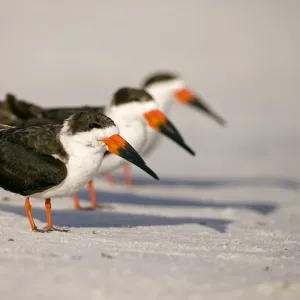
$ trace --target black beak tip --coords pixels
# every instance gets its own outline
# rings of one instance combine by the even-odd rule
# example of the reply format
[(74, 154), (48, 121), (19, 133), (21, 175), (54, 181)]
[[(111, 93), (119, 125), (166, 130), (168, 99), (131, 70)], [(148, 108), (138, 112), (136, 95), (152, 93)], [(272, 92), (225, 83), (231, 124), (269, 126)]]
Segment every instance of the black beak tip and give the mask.
[(227, 127), (227, 122), (223, 119), (220, 117), (219, 117), (215, 119), (217, 120), (217, 121), (221, 126), (226, 127)]
[(145, 162), (142, 158), (131, 145), (127, 142), (124, 148), (120, 147), (119, 149), (119, 153), (118, 155), (126, 160), (131, 163), (135, 165), (144, 171), (152, 177), (157, 180), (159, 180), (159, 178), (153, 170), (147, 166)]
[(153, 178), (158, 181), (161, 179), (157, 176), (157, 175)]
[(190, 103), (193, 106), (199, 109), (200, 109), (210, 116), (212, 118), (220, 125), (224, 127), (228, 126), (227, 125), (227, 122), (221, 117), (211, 110), (204, 102), (201, 98), (197, 97), (193, 99), (192, 99)]
[(145, 170), (143, 171), (145, 171), (156, 180), (160, 180), (160, 179), (154, 171), (146, 165), (145, 165), (143, 169)]
[(174, 125), (168, 120), (167, 123), (167, 125), (162, 125), (159, 127), (159, 131), (163, 134), (170, 138), (172, 140), (179, 145), (193, 156), (197, 155), (196, 154), (184, 141), (180, 134)]
[(196, 153), (191, 149), (189, 153), (193, 156), (196, 156)]
[(227, 123), (223, 118), (219, 116), (214, 113), (209, 113), (209, 114), (220, 126), (227, 127)]
[(188, 145), (184, 144), (184, 148), (193, 156), (197, 156), (196, 155), (195, 151), (191, 149)]

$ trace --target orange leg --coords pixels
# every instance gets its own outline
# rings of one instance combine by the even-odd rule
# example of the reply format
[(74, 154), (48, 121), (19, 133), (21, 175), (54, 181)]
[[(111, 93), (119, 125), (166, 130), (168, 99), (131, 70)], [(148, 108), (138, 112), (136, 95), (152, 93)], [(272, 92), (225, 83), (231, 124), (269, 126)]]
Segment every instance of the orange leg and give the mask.
[(38, 229), (35, 224), (34, 221), (33, 216), (32, 218), (31, 206), (29, 197), (27, 197), (25, 201), (25, 209), (27, 213), (29, 221), (32, 231), (41, 232), (43, 232), (43, 230)]
[(77, 194), (73, 194), (73, 197), (75, 209), (80, 210), (81, 210), (81, 208), (79, 200)]
[(127, 164), (127, 162), (124, 166), (123, 170), (123, 174), (124, 184), (130, 186), (132, 185), (132, 175), (131, 168), (130, 164)]
[[(77, 194), (73, 194), (74, 205), (76, 210), (94, 210), (94, 208), (92, 207), (81, 207)], [(97, 207), (99, 207), (98, 205)]]
[(45, 201), (45, 208), (47, 223), (46, 229), (48, 230), (52, 230), (53, 228), (51, 212), (51, 200), (52, 199), (48, 198)]
[(93, 186), (93, 182), (91, 181), (89, 181), (88, 184), (88, 189), (90, 194), (91, 206), (93, 208), (97, 208), (99, 207), (96, 197)]
[(112, 173), (109, 172), (105, 174), (106, 179), (108, 183), (112, 185), (115, 184), (114, 177), (113, 179)]
[(45, 201), (45, 206), (46, 216), (47, 222), (46, 231), (57, 231), (66, 232), (69, 230), (56, 229), (58, 228), (53, 227), (52, 221), (51, 210), (51, 198), (47, 198)]

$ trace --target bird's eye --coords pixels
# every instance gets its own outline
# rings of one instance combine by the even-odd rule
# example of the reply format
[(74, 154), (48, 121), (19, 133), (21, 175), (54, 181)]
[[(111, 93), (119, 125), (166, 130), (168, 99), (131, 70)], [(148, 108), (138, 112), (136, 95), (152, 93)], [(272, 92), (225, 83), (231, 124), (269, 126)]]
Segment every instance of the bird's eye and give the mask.
[(90, 123), (89, 126), (90, 129), (97, 128), (101, 128), (100, 125), (101, 124), (95, 123)]

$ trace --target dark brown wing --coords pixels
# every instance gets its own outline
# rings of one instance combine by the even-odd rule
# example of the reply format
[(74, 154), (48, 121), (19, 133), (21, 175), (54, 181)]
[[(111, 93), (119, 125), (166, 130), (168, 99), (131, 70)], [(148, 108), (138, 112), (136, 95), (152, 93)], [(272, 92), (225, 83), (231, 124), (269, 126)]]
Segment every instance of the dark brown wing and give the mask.
[[(11, 192), (26, 196), (41, 192), (61, 183), (67, 177), (67, 170), (64, 163), (50, 155), (41, 153), (32, 148), (26, 148), (22, 145), (10, 141), (3, 138), (0, 141), (0, 185), (2, 188)], [(10, 129), (0, 131), (0, 135), (4, 131), (10, 131)]]
[(96, 112), (103, 113), (104, 109), (104, 107), (95, 107), (85, 106), (83, 107), (78, 107), (60, 108), (44, 109), (41, 113), (42, 117), (51, 120), (55, 120), (58, 124), (62, 124), (66, 118), (67, 119), (71, 115), (78, 112), (86, 110), (91, 110)]
[(31, 103), (21, 100), (17, 99), (14, 94), (6, 94), (6, 102), (12, 114), (13, 114), (18, 118), (22, 119), (37, 118), (41, 112), (42, 108)]
[(57, 122), (56, 121), (43, 118), (36, 118), (32, 117), (34, 118), (24, 119), (17, 119), (5, 122), (6, 126), (7, 125), (18, 127), (36, 126), (38, 125), (57, 124)]
[[(52, 123), (61, 124), (71, 115), (77, 112), (84, 110), (92, 110), (100, 113), (104, 113), (104, 107), (93, 107), (89, 106), (77, 107), (64, 107), (45, 109), (47, 108), (42, 108), (31, 103), (21, 100), (17, 99), (14, 95), (10, 94), (6, 94), (6, 102), (8, 103), (10, 110), (14, 115), (20, 119), (24, 120), (31, 119), (31, 124), (49, 124), (52, 120)], [(37, 119), (42, 119), (39, 123)], [(44, 118), (47, 121), (43, 121)]]
[(25, 149), (28, 149), (41, 154), (50, 155), (56, 154), (63, 160), (68, 160), (68, 156), (63, 147), (58, 137), (60, 131), (62, 127), (61, 125), (45, 125), (41, 126), (35, 126), (16, 128), (11, 128), (3, 130), (0, 130), (0, 141), (6, 141), (19, 146)]

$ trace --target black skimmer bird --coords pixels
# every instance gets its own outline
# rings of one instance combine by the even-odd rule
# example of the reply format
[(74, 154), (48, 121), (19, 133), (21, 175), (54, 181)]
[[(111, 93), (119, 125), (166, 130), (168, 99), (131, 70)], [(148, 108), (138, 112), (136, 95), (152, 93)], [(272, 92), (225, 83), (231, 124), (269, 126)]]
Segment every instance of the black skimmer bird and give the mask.
[[(103, 108), (103, 113), (112, 119), (113, 119), (123, 137), (139, 152), (147, 141), (148, 137), (146, 127), (151, 128), (172, 140), (192, 155), (196, 153), (187, 145), (177, 129), (166, 117), (163, 113), (159, 111), (156, 103), (152, 96), (143, 89), (125, 87), (120, 89), (114, 94), (110, 105)], [(98, 174), (105, 175), (122, 166), (127, 162), (123, 159), (112, 155), (105, 155), (104, 159), (100, 167)], [(91, 197), (91, 203), (93, 208), (99, 207), (91, 184), (93, 183), (90, 183), (89, 189)], [(75, 208), (80, 209), (79, 199), (74, 194)]]
[[(142, 86), (147, 92), (153, 96), (157, 103), (160, 110), (167, 114), (169, 111), (174, 100), (176, 100), (183, 104), (191, 106), (205, 113), (216, 121), (219, 125), (225, 126), (226, 122), (223, 118), (216, 114), (200, 97), (195, 95), (187, 86), (184, 80), (177, 75), (172, 73), (166, 72), (168, 73), (156, 73), (151, 75), (143, 82)], [(159, 139), (159, 135), (156, 134), (151, 128), (147, 128), (148, 132), (148, 137), (147, 143), (144, 147), (141, 153), (144, 155), (150, 154), (155, 148)]]
[(158, 104), (160, 110), (166, 113), (168, 113), (174, 100), (182, 104), (188, 105), (206, 114), (219, 124), (219, 125), (224, 126), (226, 125), (226, 121), (209, 107), (201, 97), (197, 95), (189, 88), (184, 80), (180, 76), (170, 72), (158, 72), (149, 75), (141, 84), (142, 88), (144, 89), (153, 96)]
[(51, 198), (72, 195), (93, 178), (100, 166), (105, 152), (108, 151), (120, 156), (141, 168), (154, 178), (158, 179), (157, 175), (148, 167), (144, 161), (129, 143), (119, 135), (119, 131), (115, 124), (109, 117), (94, 111), (80, 111), (70, 116), (60, 125), (31, 126), (22, 128), (1, 128), (0, 133), (0, 187), (11, 192), (27, 197), (25, 201), (25, 207), (32, 231), (43, 231), (36, 228), (31, 211), (30, 197), (45, 199), (45, 207), (47, 219), (46, 231), (58, 230), (52, 226), (51, 212)]
[[(155, 100), (158, 106), (159, 110), (166, 114), (168, 114), (172, 104), (176, 101), (182, 104), (187, 105), (201, 111), (213, 119), (220, 125), (224, 126), (226, 125), (226, 121), (210, 108), (201, 97), (196, 95), (187, 85), (185, 81), (178, 75), (171, 72), (158, 72), (151, 74), (143, 81), (141, 85)], [(147, 127), (147, 141), (140, 153), (141, 153), (143, 157), (149, 155), (158, 145), (161, 136), (151, 128)], [(132, 183), (130, 166), (126, 163), (124, 166), (124, 183)], [(112, 179), (110, 179), (111, 183)]]
[[(123, 137), (139, 152), (147, 141), (147, 132), (146, 127), (152, 128), (156, 131), (168, 137), (192, 155), (195, 155), (194, 151), (188, 146), (174, 125), (167, 119), (163, 113), (158, 110), (158, 107), (152, 96), (144, 90), (127, 87), (122, 87), (113, 96), (110, 105), (105, 107), (91, 107), (85, 106), (84, 108), (94, 111), (100, 112), (111, 118), (115, 123), (119, 129)], [(54, 119), (58, 123), (69, 114), (83, 108), (65, 108), (44, 109), (40, 108), (37, 114), (33, 114), (27, 111), (26, 107), (30, 108), (31, 104), (24, 101), (20, 102), (15, 98), (11, 98), (10, 104), (13, 111), (20, 117), (40, 118)], [(116, 169), (125, 164), (125, 160), (119, 157), (112, 155), (105, 155), (105, 156), (98, 173), (104, 175)], [(92, 180), (88, 184), (92, 208), (98, 208), (99, 206), (95, 195)], [(76, 209), (81, 209), (77, 195), (75, 193), (73, 197)], [(18, 113), (20, 109), (22, 112)]]

